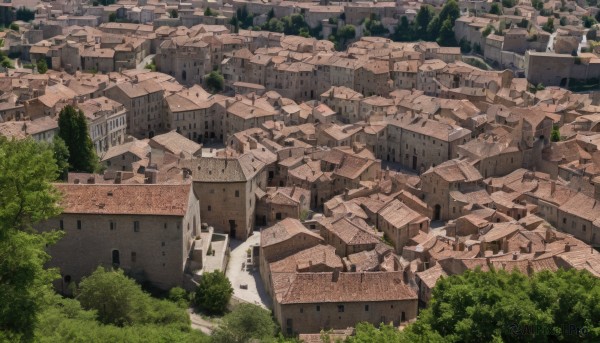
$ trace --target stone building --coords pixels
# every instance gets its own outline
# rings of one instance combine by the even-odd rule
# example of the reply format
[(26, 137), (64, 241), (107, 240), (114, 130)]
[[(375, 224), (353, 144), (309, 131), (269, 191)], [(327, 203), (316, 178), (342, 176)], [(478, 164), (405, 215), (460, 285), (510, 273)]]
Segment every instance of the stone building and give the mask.
[(274, 316), (285, 333), (291, 335), (298, 333), (317, 333), (323, 330), (353, 327), (360, 322), (368, 322), (376, 325), (380, 323), (392, 323), (395, 327), (417, 317), (417, 294), (403, 282), (403, 272), (372, 272), (358, 273), (328, 272), (326, 273), (292, 273), (279, 275), (276, 283), (274, 305)]
[(125, 141), (125, 136), (127, 125), (127, 111), (123, 105), (105, 97), (90, 99), (76, 104), (77, 108), (83, 112), (88, 122), (88, 130), (97, 153), (100, 157), (111, 148), (121, 144)]
[(175, 185), (58, 184), (54, 186), (64, 195), (60, 203), (64, 213), (39, 225), (42, 230), (57, 229), (64, 231), (66, 235), (48, 250), (52, 258), (48, 266), (60, 268), (62, 279), (55, 285), (63, 292), (67, 292), (69, 285), (92, 273), (98, 266), (119, 267), (132, 277), (141, 282), (148, 282), (161, 289), (167, 290), (176, 286), (183, 286), (186, 281), (186, 263), (200, 229), (200, 215), (199, 202), (190, 184)]
[(166, 128), (175, 130), (189, 139), (200, 143), (214, 141), (223, 141), (223, 119), (225, 115), (225, 109), (224, 105), (225, 97), (217, 94), (213, 95), (206, 92), (202, 87), (196, 85), (187, 89), (171, 95), (165, 98), (167, 112), (166, 115)]
[(420, 214), (398, 200), (393, 200), (381, 208), (377, 213), (377, 228), (383, 231), (388, 239), (393, 243), (397, 253), (402, 253), (402, 250), (412, 237), (419, 235), (421, 232), (425, 233), (429, 232), (429, 225), (430, 219)]
[(466, 161), (462, 160), (450, 160), (435, 167), (431, 168), (421, 175), (421, 188), (424, 198), (423, 200), (434, 209), (433, 220), (446, 220), (458, 217), (457, 213), (451, 213), (450, 209), (451, 195), (450, 193), (454, 191), (469, 191), (477, 188), (477, 184), (483, 179), (479, 171)]
[(128, 116), (127, 121), (127, 133), (137, 138), (151, 138), (158, 132), (163, 130), (163, 106), (164, 90), (156, 80), (148, 79), (140, 82), (139, 81), (119, 83), (109, 88), (105, 91), (106, 97), (124, 105), (127, 111)]
[(189, 171), (193, 177), (195, 192), (201, 200), (201, 213), (204, 222), (214, 227), (216, 232), (229, 234), (230, 236), (244, 241), (253, 232), (255, 221), (256, 194), (265, 190), (267, 183), (264, 163), (248, 153), (237, 156), (215, 157), (203, 157), (193, 160), (181, 161), (181, 166)]

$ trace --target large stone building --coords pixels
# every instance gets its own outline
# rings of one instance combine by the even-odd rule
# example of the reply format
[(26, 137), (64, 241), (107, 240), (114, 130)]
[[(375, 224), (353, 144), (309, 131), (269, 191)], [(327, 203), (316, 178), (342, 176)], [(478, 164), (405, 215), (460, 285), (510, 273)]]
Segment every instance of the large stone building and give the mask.
[(62, 279), (57, 282), (57, 288), (63, 292), (67, 292), (70, 283), (77, 282), (94, 271), (98, 266), (119, 267), (132, 277), (142, 282), (150, 282), (153, 286), (166, 290), (176, 286), (183, 286), (186, 281), (186, 265), (190, 251), (194, 248), (195, 238), (200, 232), (200, 215), (199, 202), (190, 184), (170, 185), (55, 184), (63, 197), (61, 204), (63, 211), (61, 215), (39, 225), (45, 230), (56, 229), (64, 230), (65, 236), (49, 249), (52, 257), (49, 266), (60, 268)]
[(255, 220), (255, 210), (257, 199), (256, 194), (265, 190), (267, 183), (264, 163), (257, 159), (251, 154), (247, 153), (239, 156), (215, 157), (202, 157), (194, 160), (182, 161), (182, 166), (188, 169), (194, 179), (194, 189), (201, 201), (201, 212), (203, 221), (214, 227), (217, 232), (226, 233), (233, 237), (244, 240), (253, 232)]
[(164, 90), (158, 82), (151, 79), (138, 82), (137, 81), (131, 82), (119, 83), (112, 87), (106, 89), (106, 97), (124, 105), (127, 110), (127, 132), (137, 138), (150, 138), (164, 129), (163, 120), (163, 106)]
[(417, 317), (417, 294), (403, 282), (403, 272), (373, 272), (347, 273), (334, 271), (321, 273), (297, 273), (279, 274), (275, 290), (274, 315), (285, 333), (290, 335), (298, 333), (317, 333), (323, 330), (332, 329), (341, 329), (352, 327), (361, 322), (378, 323), (392, 323), (395, 327)]

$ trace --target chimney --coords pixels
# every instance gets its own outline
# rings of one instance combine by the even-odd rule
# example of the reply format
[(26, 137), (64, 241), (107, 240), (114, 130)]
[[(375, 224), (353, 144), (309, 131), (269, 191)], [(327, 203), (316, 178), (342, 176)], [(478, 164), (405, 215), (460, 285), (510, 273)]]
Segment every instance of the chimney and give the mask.
[(551, 181), (551, 195), (554, 195), (556, 187), (556, 183), (553, 179), (553, 181)]
[(118, 171), (114, 180), (114, 184), (120, 184), (122, 179), (122, 172), (120, 171)]
[(567, 242), (565, 245), (564, 251), (565, 249), (565, 252), (569, 252), (571, 251), (571, 247)]
[(332, 275), (332, 282), (337, 282), (339, 279), (339, 275), (340, 273), (338, 269), (335, 269)]
[(89, 178), (88, 176), (87, 183), (90, 184), (95, 184), (95, 178), (94, 176), (90, 176)]
[(513, 260), (517, 260), (518, 258), (518, 254), (517, 252), (513, 252), (512, 259)]

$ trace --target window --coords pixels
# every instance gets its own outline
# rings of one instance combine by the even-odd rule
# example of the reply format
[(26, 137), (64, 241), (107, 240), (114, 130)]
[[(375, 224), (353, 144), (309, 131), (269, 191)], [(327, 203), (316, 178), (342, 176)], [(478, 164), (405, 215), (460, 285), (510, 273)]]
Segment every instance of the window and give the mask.
[(112, 221), (110, 221), (110, 230), (112, 231), (116, 230), (116, 223)]
[(369, 311), (369, 305), (365, 305), (365, 311)]
[(65, 283), (70, 283), (71, 281), (71, 276), (69, 275), (65, 275), (64, 278), (63, 277)]
[(77, 229), (80, 230), (81, 230), (82, 227), (81, 220), (77, 220)]
[(280, 220), (282, 219), (282, 215), (279, 211), (277, 214), (276, 212), (276, 220)]
[(566, 218), (563, 218), (562, 223), (565, 224), (566, 224)]
[(300, 308), (300, 313), (303, 313), (303, 308)]
[(582, 231), (585, 232), (586, 232), (586, 228), (587, 230), (586, 225), (582, 225)]
[(59, 225), (60, 230), (64, 230), (64, 221), (62, 220), (60, 220)]
[(131, 252), (131, 262), (134, 263), (136, 262), (136, 257), (137, 259), (136, 252)]
[(240, 195), (239, 190), (236, 190), (235, 193), (235, 197), (239, 197)]
[(140, 221), (135, 221), (133, 222), (134, 232), (138, 232), (140, 231), (139, 222)]
[(320, 305), (316, 305), (316, 311), (319, 312), (320, 312)]
[(344, 312), (344, 305), (338, 305), (338, 312)]
[(210, 205), (208, 205), (208, 209), (207, 207), (208, 211), (209, 211), (213, 210), (212, 209)]
[(165, 246), (165, 242), (163, 242), (165, 241), (161, 242), (161, 246), (164, 247)]

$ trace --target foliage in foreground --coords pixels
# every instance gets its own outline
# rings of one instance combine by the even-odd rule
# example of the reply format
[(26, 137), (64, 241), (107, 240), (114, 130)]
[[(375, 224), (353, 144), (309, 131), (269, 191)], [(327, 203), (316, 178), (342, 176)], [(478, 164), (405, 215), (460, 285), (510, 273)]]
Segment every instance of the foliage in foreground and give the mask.
[(276, 326), (269, 312), (258, 306), (251, 304), (240, 304), (234, 310), (223, 317), (222, 322), (213, 334), (213, 343), (241, 343), (248, 342), (252, 340), (256, 340), (263, 342), (274, 337)]
[(0, 137), (0, 341), (31, 341), (36, 324), (36, 318), (41, 306), (39, 300), (42, 294), (50, 289), (50, 284), (58, 275), (55, 270), (46, 270), (43, 266), (50, 259), (44, 248), (49, 244), (53, 244), (60, 237), (59, 233), (39, 233), (33, 230), (34, 225), (58, 214), (61, 210), (57, 205), (59, 195), (50, 183), (58, 177), (58, 171), (50, 146), (38, 143), (30, 139), (15, 141)]
[(600, 279), (596, 278), (586, 271), (573, 270), (560, 270), (556, 272), (544, 271), (529, 277), (518, 272), (492, 271), (488, 272), (468, 271), (463, 274), (440, 279), (433, 291), (433, 296), (428, 308), (421, 312), (416, 323), (409, 325), (402, 333), (387, 325), (376, 328), (369, 324), (359, 324), (356, 328), (356, 336), (348, 339), (349, 343), (376, 342), (547, 342), (600, 342)]
[(199, 309), (211, 314), (217, 314), (224, 313), (233, 293), (233, 289), (231, 283), (222, 271), (216, 270), (216, 271), (203, 274), (200, 282), (196, 290), (194, 300), (195, 304)]

